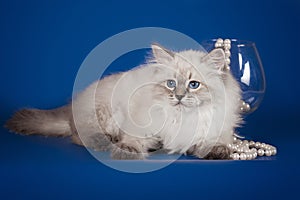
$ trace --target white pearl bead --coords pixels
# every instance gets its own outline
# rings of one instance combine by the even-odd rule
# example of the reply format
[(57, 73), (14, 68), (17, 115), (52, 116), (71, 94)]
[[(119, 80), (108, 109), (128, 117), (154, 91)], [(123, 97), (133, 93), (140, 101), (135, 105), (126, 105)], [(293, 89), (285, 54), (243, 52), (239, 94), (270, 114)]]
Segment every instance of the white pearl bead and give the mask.
[(265, 149), (270, 150), (272, 149), (270, 145), (266, 144), (265, 147)]
[(246, 156), (247, 156), (247, 160), (252, 160), (253, 158), (251, 153), (247, 153)]
[(242, 153), (243, 152), (242, 148), (238, 148), (235, 150), (239, 153)]
[(243, 140), (243, 144), (249, 144), (248, 140)]
[(255, 151), (253, 154), (253, 158), (254, 160), (257, 156), (257, 153)]
[(246, 147), (246, 149), (244, 146), (243, 151), (243, 152), (247, 153), (251, 152), (249, 148)]
[(256, 142), (255, 145), (256, 148), (260, 148), (261, 143), (260, 142)]
[(257, 153), (259, 156), (263, 156), (265, 152), (264, 151), (263, 149), (259, 149), (257, 152)]
[(247, 103), (246, 102), (245, 109), (247, 111), (249, 111), (251, 108), (249, 104)]
[(271, 156), (272, 155), (272, 151), (270, 150), (265, 150), (265, 155), (267, 156)]
[(231, 44), (224, 44), (224, 48), (226, 49), (230, 49), (231, 48)]
[(231, 155), (232, 159), (235, 160), (239, 160), (239, 156), (240, 157), (238, 153), (235, 153)]
[(224, 39), (218, 38), (216, 42), (218, 43), (222, 43), (222, 45), (224, 41), (222, 40)]
[(240, 156), (241, 161), (242, 160), (246, 160), (247, 159), (247, 155), (245, 153), (241, 153)]
[(266, 148), (266, 144), (265, 143), (261, 143), (261, 148)]
[(230, 60), (229, 58), (225, 58), (225, 61), (227, 65), (229, 65), (231, 61)]
[(226, 71), (230, 71), (230, 66), (227, 65), (225, 68)]
[(257, 149), (255, 148), (251, 148), (252, 153), (253, 152), (257, 152)]
[(223, 46), (223, 45), (219, 43), (215, 43), (215, 48), (219, 48)]
[(243, 146), (248, 149), (249, 149), (249, 143), (245, 143)]
[(255, 142), (254, 141), (250, 141), (249, 144), (250, 146), (254, 146), (255, 144)]
[(277, 151), (275, 147), (274, 149), (270, 150), (272, 151), (272, 155), (276, 155), (277, 153)]
[(229, 39), (225, 39), (224, 42), (224, 44), (230, 44), (231, 42), (231, 40)]

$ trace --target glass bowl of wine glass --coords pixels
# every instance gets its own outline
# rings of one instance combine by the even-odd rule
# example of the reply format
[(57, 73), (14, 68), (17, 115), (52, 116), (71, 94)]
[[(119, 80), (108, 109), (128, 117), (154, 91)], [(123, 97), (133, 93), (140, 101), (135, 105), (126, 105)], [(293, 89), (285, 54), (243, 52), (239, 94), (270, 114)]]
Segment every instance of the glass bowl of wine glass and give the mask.
[[(264, 96), (266, 87), (265, 76), (262, 63), (258, 52), (255, 43), (247, 40), (230, 39), (231, 43), (230, 52), (230, 70), (233, 75), (239, 83), (242, 91), (241, 109), (246, 113), (244, 114), (249, 114), (256, 110), (259, 106)], [(208, 40), (204, 40), (201, 44), (205, 50), (209, 52), (214, 49), (217, 41), (217, 39), (212, 39)]]

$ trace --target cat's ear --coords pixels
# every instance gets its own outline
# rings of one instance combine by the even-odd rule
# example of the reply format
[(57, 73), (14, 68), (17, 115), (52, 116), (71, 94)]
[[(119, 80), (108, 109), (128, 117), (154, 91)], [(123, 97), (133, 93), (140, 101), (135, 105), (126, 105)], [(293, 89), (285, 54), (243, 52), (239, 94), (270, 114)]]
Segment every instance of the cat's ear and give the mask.
[(161, 46), (160, 44), (155, 43), (151, 45), (153, 55), (157, 62), (164, 64), (168, 64), (170, 62), (174, 59), (174, 54), (175, 56), (174, 52), (171, 51)]
[(213, 50), (202, 58), (202, 62), (205, 62), (209, 64), (213, 67), (214, 67), (220, 71), (224, 68), (225, 62), (225, 54), (223, 50), (223, 49), (218, 48)]

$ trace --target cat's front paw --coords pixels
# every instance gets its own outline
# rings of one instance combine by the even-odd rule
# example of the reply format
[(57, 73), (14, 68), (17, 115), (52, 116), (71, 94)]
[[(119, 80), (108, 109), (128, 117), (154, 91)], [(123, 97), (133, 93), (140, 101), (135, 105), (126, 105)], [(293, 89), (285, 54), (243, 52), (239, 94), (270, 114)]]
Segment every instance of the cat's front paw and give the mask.
[(152, 144), (152, 145), (147, 148), (147, 152), (152, 153), (156, 152), (157, 151), (162, 149), (163, 147), (163, 143), (161, 141), (157, 140)]
[(230, 153), (231, 153), (229, 148), (225, 145), (217, 145), (219, 146), (214, 146), (211, 150), (204, 158), (204, 159), (213, 160), (225, 160), (230, 159)]
[(153, 153), (163, 148), (163, 144), (161, 140), (159, 139), (161, 138), (151, 137), (150, 138), (146, 138), (139, 141), (142, 146), (143, 150), (143, 152), (146, 152)]
[(129, 145), (124, 143), (116, 143), (113, 148), (111, 153), (111, 157), (114, 159), (125, 160), (138, 160), (145, 159), (146, 154), (141, 152), (138, 147)]

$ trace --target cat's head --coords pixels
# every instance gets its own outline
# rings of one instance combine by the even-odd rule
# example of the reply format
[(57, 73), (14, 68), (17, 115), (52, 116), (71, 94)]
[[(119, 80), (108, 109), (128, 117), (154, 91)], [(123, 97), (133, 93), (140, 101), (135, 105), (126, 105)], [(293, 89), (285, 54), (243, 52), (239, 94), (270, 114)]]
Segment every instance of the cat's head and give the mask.
[(165, 48), (158, 44), (153, 44), (152, 46), (153, 58), (154, 58), (153, 62), (164, 69), (162, 78), (159, 85), (159, 95), (164, 95), (172, 106), (182, 106), (191, 108), (198, 107), (207, 103), (211, 103), (214, 94), (218, 93), (218, 90), (222, 90), (222, 76), (223, 72), (222, 69), (225, 64), (225, 56), (222, 49), (216, 49), (207, 54), (207, 53), (200, 51), (196, 51), (190, 50), (178, 52), (174, 52)]

